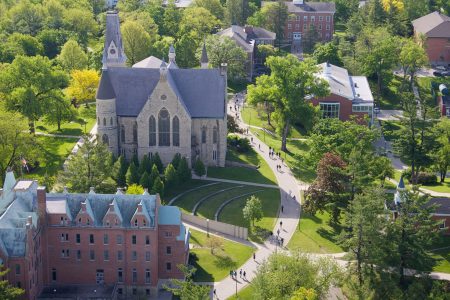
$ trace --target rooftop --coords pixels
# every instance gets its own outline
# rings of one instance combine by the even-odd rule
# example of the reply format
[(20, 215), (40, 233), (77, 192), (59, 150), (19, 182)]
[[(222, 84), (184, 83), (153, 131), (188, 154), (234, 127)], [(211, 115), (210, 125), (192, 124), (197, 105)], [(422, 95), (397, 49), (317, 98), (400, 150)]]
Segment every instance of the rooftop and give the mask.
[(421, 17), (413, 21), (412, 21), (415, 31), (423, 34), (429, 37), (439, 37), (450, 38), (450, 17), (442, 14), (436, 11)]
[[(333, 15), (336, 11), (335, 3), (333, 2), (306, 2), (305, 0), (304, 4), (295, 4), (291, 1), (286, 1), (284, 2), (288, 8), (288, 12), (293, 13), (305, 13), (303, 12), (314, 13), (326, 12), (333, 13)], [(271, 1), (264, 1), (263, 0), (262, 5), (266, 5), (269, 3), (274, 3)]]

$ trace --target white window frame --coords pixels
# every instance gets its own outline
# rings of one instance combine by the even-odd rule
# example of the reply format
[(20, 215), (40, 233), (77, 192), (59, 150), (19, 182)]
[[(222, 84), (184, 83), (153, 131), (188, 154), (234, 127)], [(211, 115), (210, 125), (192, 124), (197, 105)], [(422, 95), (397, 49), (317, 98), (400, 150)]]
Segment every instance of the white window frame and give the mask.
[[(319, 102), (319, 105), (322, 116), (322, 118), (335, 118), (339, 119), (340, 115), (340, 103), (338, 102)], [(336, 109), (326, 110), (332, 115), (326, 116), (325, 115), (324, 107), (337, 107), (337, 111)]]

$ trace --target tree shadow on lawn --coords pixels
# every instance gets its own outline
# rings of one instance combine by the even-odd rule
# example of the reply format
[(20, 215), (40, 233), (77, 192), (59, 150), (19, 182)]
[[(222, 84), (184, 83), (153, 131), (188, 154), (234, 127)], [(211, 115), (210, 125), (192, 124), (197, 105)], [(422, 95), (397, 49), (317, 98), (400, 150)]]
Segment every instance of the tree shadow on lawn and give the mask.
[(250, 228), (249, 233), (249, 239), (257, 243), (263, 243), (270, 235), (270, 231), (264, 228), (258, 227), (260, 226), (255, 225), (254, 227)]
[(327, 230), (323, 228), (319, 228), (317, 231), (318, 234), (323, 238), (327, 240), (336, 245), (339, 245), (339, 241), (338, 238), (340, 234), (340, 229)]
[(223, 255), (215, 254), (214, 255), (215, 258), (214, 263), (215, 266), (220, 269), (234, 269), (237, 267), (237, 263), (230, 257), (224, 253)]
[(197, 282), (214, 282), (214, 277), (199, 265), (198, 264), (198, 258), (196, 254), (194, 253), (190, 253), (189, 260), (189, 264), (196, 268), (196, 272), (193, 276), (193, 280)]
[(307, 213), (303, 213), (300, 219), (300, 224), (302, 221), (303, 220), (310, 220), (317, 224), (323, 224), (323, 220), (314, 215), (309, 214)]

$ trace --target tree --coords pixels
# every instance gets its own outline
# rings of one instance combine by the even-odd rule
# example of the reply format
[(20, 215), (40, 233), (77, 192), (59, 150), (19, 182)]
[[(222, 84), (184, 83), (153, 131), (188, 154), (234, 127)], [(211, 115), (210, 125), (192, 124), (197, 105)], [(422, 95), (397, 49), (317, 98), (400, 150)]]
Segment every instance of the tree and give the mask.
[(438, 145), (436, 151), (432, 155), (433, 160), (435, 168), (440, 174), (440, 183), (444, 182), (447, 174), (450, 163), (450, 121), (447, 117), (442, 117), (436, 125), (435, 123), (434, 130), (435, 139)]
[(309, 213), (314, 214), (318, 211), (328, 210), (331, 214), (333, 223), (337, 225), (339, 218), (341, 209), (345, 207), (348, 200), (345, 194), (348, 181), (345, 171), (347, 164), (337, 155), (333, 153), (325, 153), (317, 167), (317, 176), (315, 180), (305, 193), (306, 200), (303, 206), (305, 211)]
[(286, 254), (273, 254), (259, 266), (255, 277), (252, 282), (254, 292), (253, 297), (256, 299), (287, 299), (296, 294), (301, 287), (308, 289), (312, 289), (319, 299), (325, 297), (331, 285), (336, 284), (339, 276), (339, 270), (336, 264), (332, 260), (325, 258), (311, 260), (311, 258), (306, 255), (295, 252), (290, 255)]
[(0, 97), (5, 100), (7, 109), (17, 111), (27, 118), (29, 122), (30, 131), (34, 133), (34, 122), (46, 114), (46, 107), (53, 98), (61, 96), (61, 89), (66, 87), (68, 82), (67, 76), (61, 71), (54, 68), (48, 58), (40, 56), (30, 57), (19, 56), (14, 60), (12, 64), (6, 66), (0, 73)]
[(37, 38), (27, 35), (19, 33), (12, 33), (8, 38), (5, 44), (4, 44), (0, 59), (5, 62), (13, 62), (14, 58), (20, 55), (27, 56), (34, 56), (38, 55), (42, 53), (43, 49), (42, 45)]
[(392, 165), (392, 163), (390, 159), (386, 157), (381, 156), (379, 157), (375, 157), (377, 158), (373, 161), (371, 173), (381, 182), (381, 187), (384, 187), (384, 185), (386, 178), (393, 178), (395, 174), (395, 171)]
[(213, 15), (218, 19), (223, 21), (224, 19), (224, 8), (221, 4), (219, 0), (194, 0), (193, 5), (197, 7), (202, 7), (206, 9)]
[(162, 198), (164, 195), (164, 184), (159, 176), (154, 180), (153, 186), (151, 190), (151, 194), (159, 194)]
[(182, 18), (180, 24), (180, 31), (177, 36), (181, 36), (190, 32), (196, 32), (198, 35), (200, 40), (202, 40), (209, 34), (214, 32), (220, 25), (220, 21), (206, 9), (202, 7), (189, 7), (184, 10)]
[(199, 63), (195, 57), (197, 49), (201, 46), (201, 39), (200, 34), (194, 31), (192, 31), (182, 35), (176, 42), (175, 47), (177, 49), (177, 62), (178, 66), (185, 68), (193, 68), (199, 65)]
[(244, 14), (244, 1), (242, 0), (226, 0), (226, 9), (227, 23), (233, 25), (245, 25)]
[(171, 162), (172, 166), (177, 170), (181, 160), (181, 155), (180, 153), (176, 153), (173, 158)]
[(132, 184), (130, 185), (129, 185), (126, 191), (126, 194), (142, 195), (144, 192), (144, 187), (140, 185), (136, 184)]
[(196, 175), (200, 177), (206, 174), (206, 170), (204, 165), (202, 161), (199, 159), (197, 159), (194, 165), (194, 168), (193, 168)]
[(248, 85), (248, 93), (247, 98), (250, 103), (256, 103), (263, 106), (266, 109), (268, 125), (272, 126), (271, 121), (271, 116), (274, 111), (272, 102), (273, 104), (276, 100), (276, 86), (271, 85), (271, 81), (270, 77), (266, 75), (263, 75), (256, 78), (256, 85)]
[(156, 165), (154, 164), (153, 163), (152, 167), (149, 180), (149, 184), (152, 188), (153, 187), (155, 180), (160, 177), (159, 174), (159, 172)]
[(424, 270), (431, 269), (435, 263), (434, 259), (427, 250), (431, 244), (437, 240), (438, 235), (436, 222), (432, 218), (432, 214), (436, 208), (432, 205), (428, 205), (429, 197), (425, 195), (420, 195), (417, 190), (412, 192), (407, 190), (400, 192), (401, 205), (397, 206), (398, 216), (387, 228), (387, 237), (384, 241), (389, 243), (389, 248), (391, 251), (386, 259), (388, 260), (388, 265), (392, 266), (397, 270), (400, 277), (400, 283), (403, 284), (405, 280), (405, 269), (412, 269), (417, 270), (420, 274)]
[(379, 252), (385, 242), (385, 237), (382, 233), (386, 226), (386, 219), (381, 217), (384, 213), (384, 190), (373, 190), (372, 189), (363, 194), (359, 194), (350, 202), (346, 212), (344, 231), (341, 235), (341, 243), (355, 258), (353, 265), (356, 265), (355, 270), (358, 280), (360, 286), (362, 286), (364, 279), (364, 273), (363, 268), (368, 268), (374, 264), (379, 264)]
[(336, 7), (336, 12), (335, 19), (344, 22), (348, 20), (354, 13), (358, 11), (359, 1), (360, 0), (337, 0), (335, 1)]
[(34, 163), (38, 157), (38, 153), (39, 151), (36, 142), (35, 137), (26, 132), (27, 126), (26, 121), (22, 116), (15, 112), (3, 111), (0, 115), (0, 186), (2, 186), (3, 179), (8, 168), (10, 168), (18, 173), (22, 166), (22, 158), (25, 158), (28, 163)]
[(428, 57), (423, 47), (411, 39), (407, 39), (403, 44), (400, 53), (399, 57), (399, 61), (403, 71), (404, 75), (404, 79), (406, 82), (406, 78), (409, 74), (410, 80), (410, 90), (412, 91), (413, 87), (413, 83), (415, 79), (416, 72), (421, 68), (428, 64)]
[(163, 18), (163, 22), (161, 28), (161, 33), (162, 35), (171, 36), (173, 37), (178, 36), (179, 32), (179, 28), (182, 16), (182, 12), (177, 8), (173, 0), (170, 0), (164, 10)]
[(129, 165), (125, 158), (121, 155), (118, 160), (114, 163), (114, 173), (113, 178), (116, 182), (118, 187), (124, 187), (126, 184), (126, 175)]
[[(231, 38), (225, 36), (211, 35), (206, 38), (205, 44), (207, 51), (209, 63), (211, 67), (215, 68), (219, 68), (222, 63), (227, 63), (228, 70), (228, 75), (231, 80), (237, 80), (245, 77), (245, 66), (247, 58), (247, 55), (244, 50), (235, 43)], [(197, 49), (197, 58), (199, 62), (200, 60), (203, 46)]]
[(36, 35), (44, 25), (45, 13), (43, 9), (41, 4), (35, 4), (28, 1), (20, 1), (17, 5), (13, 6), (8, 12), (7, 26), (6, 27), (9, 32), (16, 32), (24, 34), (28, 34), (32, 36)]
[(157, 151), (153, 156), (152, 159), (153, 164), (156, 165), (157, 169), (159, 174), (163, 172), (164, 169), (163, 164)]
[(163, 288), (170, 292), (174, 295), (179, 297), (182, 300), (205, 300), (209, 299), (210, 287), (202, 285), (198, 285), (194, 283), (192, 277), (196, 270), (195, 268), (180, 264), (177, 266), (184, 275), (185, 280), (173, 279), (170, 280), (170, 285), (163, 285)]
[(62, 66), (66, 71), (79, 70), (86, 68), (88, 59), (87, 56), (82, 49), (75, 40), (68, 40), (64, 45), (58, 58), (58, 59)]
[(66, 29), (76, 34), (78, 42), (86, 47), (88, 40), (89, 36), (95, 34), (97, 31), (97, 24), (91, 11), (83, 9), (75, 8), (65, 10), (64, 15), (64, 24)]
[(224, 244), (222, 239), (216, 236), (212, 235), (209, 238), (208, 236), (206, 243), (207, 245), (210, 249), (211, 254), (215, 255), (214, 254), (214, 250), (223, 248), (223, 246)]
[(130, 66), (141, 60), (149, 56), (151, 49), (151, 40), (150, 36), (144, 29), (141, 25), (136, 22), (132, 21), (127, 21), (121, 28), (123, 40), (124, 45), (125, 53), (128, 59), (127, 62)]
[(141, 178), (140, 176), (139, 184), (144, 188), (148, 189), (152, 187), (150, 184), (150, 179), (149, 175), (145, 170), (142, 174)]
[(184, 182), (190, 180), (192, 176), (191, 170), (189, 168), (188, 163), (186, 157), (182, 157), (178, 166), (177, 171), (178, 177), (180, 181), (180, 182)]
[(164, 173), (165, 183), (165, 187), (167, 190), (177, 185), (178, 181), (178, 178), (177, 173), (174, 167), (170, 162), (165, 169)]
[(302, 44), (303, 50), (306, 53), (311, 53), (313, 52), (315, 47), (319, 40), (320, 40), (318, 31), (315, 25), (313, 23), (306, 31), (302, 40)]
[[(5, 279), (0, 281), (0, 298), (6, 300), (17, 300), (22, 298), (25, 292), (24, 290), (20, 288), (14, 287), (10, 285), (9, 281)], [(9, 269), (3, 269), (3, 266), (1, 271), (0, 269), (0, 278), (6, 278), (6, 276), (9, 271)]]
[(77, 113), (77, 112), (68, 99), (62, 95), (55, 95), (55, 97), (50, 99), (46, 111), (45, 122), (49, 124), (57, 124), (57, 130), (60, 131), (61, 129), (61, 123), (64, 121), (72, 121)]
[(152, 169), (152, 163), (148, 156), (146, 155), (144, 155), (142, 160), (139, 166), (139, 173), (142, 174), (145, 172), (150, 173)]
[(175, 44), (175, 39), (172, 37), (167, 36), (163, 36), (160, 40), (156, 41), (153, 45), (151, 54), (156, 57), (161, 58), (167, 59), (168, 54), (170, 46), (171, 45)]
[(128, 172), (127, 170), (126, 177), (126, 182), (128, 186), (133, 184), (137, 184), (140, 182), (140, 178), (138, 170), (138, 167), (133, 163), (135, 162), (131, 162), (129, 165)]
[(72, 98), (76, 99), (76, 103), (83, 103), (88, 104), (86, 103), (95, 101), (96, 93), (100, 78), (97, 72), (93, 70), (75, 70), (71, 72), (71, 79), (70, 84), (67, 90), (67, 94)]
[(127, 12), (136, 11), (140, 9), (143, 3), (142, 1), (138, 0), (119, 0), (117, 4), (117, 8), (121, 11)]
[(71, 156), (68, 162), (67, 167), (63, 174), (63, 181), (69, 188), (75, 192), (83, 193), (89, 191), (90, 186), (96, 188), (100, 186), (104, 180), (108, 178), (112, 172), (112, 155), (105, 144), (96, 142), (96, 139), (89, 135), (83, 137), (84, 142), (76, 154)]
[(313, 56), (317, 61), (318, 64), (327, 62), (331, 64), (339, 66), (343, 66), (343, 63), (341, 57), (340, 57), (337, 45), (331, 42), (327, 43), (321, 44), (316, 44), (313, 54)]
[(253, 226), (255, 225), (255, 220), (258, 221), (262, 219), (263, 215), (262, 205), (260, 199), (253, 195), (251, 197), (247, 199), (245, 207), (243, 209), (243, 215), (246, 220)]
[(51, 59), (55, 58), (61, 51), (62, 47), (67, 40), (67, 32), (55, 29), (45, 29), (40, 31), (37, 38), (42, 45), (43, 50), (42, 51), (43, 55), (48, 57)]
[[(261, 95), (256, 96), (252, 95), (254, 89), (251, 85), (248, 89), (248, 95), (252, 105), (270, 100), (275, 112), (279, 118), (278, 125), (278, 129), (282, 137), (281, 150), (287, 152), (286, 141), (292, 122), (297, 119), (300, 114), (305, 118), (312, 115), (314, 110), (305, 98), (314, 95), (317, 97), (321, 97), (328, 94), (328, 84), (323, 80), (318, 78), (315, 74), (319, 71), (312, 60), (307, 60), (300, 62), (294, 55), (289, 55), (285, 57), (269, 57), (266, 63), (271, 71), (271, 75), (267, 78), (263, 76), (257, 78), (255, 86), (262, 85)], [(267, 95), (263, 92), (267, 90)]]
[(298, 290), (293, 293), (290, 299), (291, 300), (318, 300), (317, 294), (314, 289), (311, 288), (307, 289), (303, 287), (300, 287)]

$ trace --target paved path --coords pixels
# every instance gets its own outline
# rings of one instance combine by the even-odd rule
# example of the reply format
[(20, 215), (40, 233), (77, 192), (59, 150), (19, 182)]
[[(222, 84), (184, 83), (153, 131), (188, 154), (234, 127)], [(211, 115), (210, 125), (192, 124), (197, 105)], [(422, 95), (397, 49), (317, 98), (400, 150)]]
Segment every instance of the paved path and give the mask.
[[(253, 138), (252, 146), (265, 160), (274, 173), (279, 184), (281, 199), (281, 203), (284, 213), (280, 213), (277, 218), (273, 232), (276, 232), (279, 227), (280, 221), (282, 221), (282, 227), (280, 237), (284, 238), (284, 244), (288, 243), (297, 228), (300, 215), (300, 202), (299, 184), (291, 172), (289, 168), (282, 164), (281, 160), (269, 158), (269, 149), (259, 138), (250, 134)], [(254, 278), (258, 265), (270, 256), (274, 252), (278, 250), (278, 247), (268, 241), (263, 244), (258, 244), (255, 254), (256, 259), (251, 258), (243, 265), (238, 268), (247, 272), (247, 280), (239, 279), (235, 281), (229, 277), (219, 282), (215, 283), (214, 288), (216, 289), (217, 299), (226, 299), (231, 296), (244, 287)], [(239, 121), (240, 126), (247, 129), (247, 125)], [(277, 172), (277, 165), (282, 165), (281, 172)], [(240, 98), (239, 105), (243, 104)], [(258, 149), (258, 145), (261, 145), (261, 150)]]
[(80, 136), (70, 135), (56, 134), (52, 134), (41, 132), (35, 132), (35, 135), (44, 136), (52, 137), (65, 138), (75, 138), (79, 139), (82, 137)]

